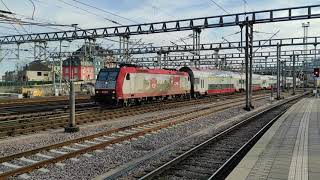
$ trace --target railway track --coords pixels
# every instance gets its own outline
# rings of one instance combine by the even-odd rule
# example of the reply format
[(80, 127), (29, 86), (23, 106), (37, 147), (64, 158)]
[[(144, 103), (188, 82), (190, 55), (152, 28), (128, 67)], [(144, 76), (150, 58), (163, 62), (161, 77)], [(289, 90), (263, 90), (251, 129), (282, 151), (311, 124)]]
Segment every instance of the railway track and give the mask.
[[(31, 117), (32, 116), (41, 116), (41, 114), (48, 114), (48, 115), (53, 113), (57, 115), (62, 112), (68, 110), (69, 104), (68, 100), (64, 97), (50, 97), (48, 98), (43, 98), (35, 100), (18, 100), (18, 105), (15, 101), (11, 103), (7, 102), (3, 104), (0, 103), (0, 120), (19, 119), (23, 118), (25, 116)], [(90, 98), (89, 96), (85, 95), (79, 95), (76, 100), (76, 106), (77, 110), (81, 109), (88, 110), (91, 108), (99, 108)], [(219, 95), (210, 97), (205, 99), (220, 98), (224, 99), (227, 98), (231, 98), (234, 96), (238, 96), (242, 94), (233, 95), (223, 96)], [(260, 91), (253, 94), (261, 94), (266, 93), (265, 91)], [(170, 103), (170, 99), (169, 101), (164, 101), (160, 103)], [(111, 108), (110, 106), (106, 108)], [(107, 107), (102, 107), (105, 108)]]
[[(76, 113), (76, 117), (78, 125), (96, 121), (108, 120), (126, 116), (131, 116), (151, 112), (179, 107), (206, 103), (215, 102), (219, 100), (224, 100), (238, 98), (242, 95), (228, 95), (230, 96), (213, 97), (201, 99), (187, 101), (183, 101), (177, 102), (173, 101), (157, 103), (148, 104), (144, 106), (136, 106), (128, 108), (117, 108), (105, 109), (98, 107), (83, 110)], [(67, 124), (69, 116), (68, 112), (58, 112), (42, 113), (42, 115), (37, 114), (25, 115), (19, 118), (14, 117), (9, 119), (3, 120), (0, 119), (0, 137), (12, 136), (31, 133), (48, 129), (53, 129), (63, 127)], [(260, 97), (265, 96), (260, 94)], [(240, 99), (243, 101), (243, 98)]]
[[(20, 105), (29, 104), (33, 104), (46, 103), (51, 102), (51, 103), (64, 101), (68, 101), (69, 97), (67, 96), (61, 96), (57, 97), (55, 96), (51, 96), (49, 97), (34, 98), (26, 99), (16, 99), (4, 100), (0, 100), (0, 107), (16, 106)], [(77, 95), (77, 97), (78, 100), (83, 100), (90, 99), (90, 96), (86, 95), (82, 95), (81, 94)]]
[(215, 136), (204, 140), (198, 144), (194, 144), (175, 154), (170, 154), (171, 158), (166, 163), (159, 165), (152, 170), (137, 178), (141, 180), (148, 179), (224, 179), (232, 170), (256, 142), (267, 130), (288, 108), (299, 100), (301, 96), (297, 98), (288, 100), (280, 104), (267, 109), (246, 119), (216, 135)]
[[(161, 130), (175, 126), (208, 115), (231, 108), (244, 105), (243, 98), (239, 98), (235, 99), (231, 99), (220, 102), (213, 105), (199, 108), (191, 112), (179, 112), (162, 117), (149, 117), (140, 123), (119, 128), (72, 140), (24, 152), (0, 158), (0, 172), (0, 180), (21, 174), (33, 171), (37, 169), (44, 172), (48, 171), (44, 166), (63, 161), (68, 159), (76, 161), (76, 157), (81, 155), (90, 156), (90, 152), (95, 151), (99, 151), (104, 148), (108, 148), (110, 145), (129, 141), (130, 140), (134, 140), (145, 135), (152, 133), (156, 133)], [(255, 100), (266, 98), (265, 96), (254, 97)]]
[[(51, 101), (49, 97), (48, 101), (44, 101), (44, 97), (43, 100), (41, 97), (41, 101), (35, 101), (29, 102), (28, 100), (19, 102), (18, 104), (14, 102), (12, 103), (8, 103), (0, 104), (0, 115), (2, 115), (2, 117), (11, 116), (22, 114), (31, 113), (37, 113), (45, 111), (51, 111), (55, 109), (67, 109), (69, 105), (69, 101), (68, 100), (64, 98), (56, 99), (51, 99)], [(78, 104), (92, 104), (94, 103), (90, 98), (89, 96), (81, 96), (77, 97), (76, 102)]]

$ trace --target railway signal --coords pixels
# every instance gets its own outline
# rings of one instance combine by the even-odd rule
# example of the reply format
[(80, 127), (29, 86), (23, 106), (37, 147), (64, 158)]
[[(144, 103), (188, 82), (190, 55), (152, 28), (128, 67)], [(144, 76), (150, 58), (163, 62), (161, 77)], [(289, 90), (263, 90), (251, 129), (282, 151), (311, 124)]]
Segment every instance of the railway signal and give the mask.
[(320, 72), (320, 68), (314, 68), (314, 77), (319, 77)]

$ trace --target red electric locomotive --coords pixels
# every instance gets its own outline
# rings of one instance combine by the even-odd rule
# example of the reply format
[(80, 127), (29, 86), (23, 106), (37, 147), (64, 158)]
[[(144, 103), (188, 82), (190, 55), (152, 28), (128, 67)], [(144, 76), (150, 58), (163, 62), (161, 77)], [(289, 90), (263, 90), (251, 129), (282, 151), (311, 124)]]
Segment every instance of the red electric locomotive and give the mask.
[(97, 78), (95, 88), (95, 95), (96, 101), (100, 102), (104, 102), (116, 104), (122, 104), (127, 105), (155, 99), (189, 97), (190, 95), (190, 79), (188, 73), (174, 70), (154, 69), (148, 69), (140, 67), (134, 66), (122, 66), (119, 68), (109, 68), (101, 69)]

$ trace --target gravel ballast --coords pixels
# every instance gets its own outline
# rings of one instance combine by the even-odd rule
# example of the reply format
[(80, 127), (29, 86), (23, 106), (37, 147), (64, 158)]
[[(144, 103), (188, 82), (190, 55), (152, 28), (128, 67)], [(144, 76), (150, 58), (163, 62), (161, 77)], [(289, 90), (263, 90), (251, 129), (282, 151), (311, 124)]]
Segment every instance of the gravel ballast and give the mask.
[(152, 112), (147, 113), (133, 116), (117, 118), (115, 119), (102, 121), (80, 126), (80, 131), (76, 133), (72, 133), (70, 134), (64, 133), (64, 129), (49, 130), (44, 132), (40, 132), (36, 134), (25, 135), (13, 137), (9, 137), (6, 139), (0, 139), (0, 157), (6, 156), (33, 149), (70, 140), (94, 134), (100, 132), (134, 124), (145, 121), (150, 120), (150, 118), (166, 116), (180, 112), (185, 112), (190, 111), (194, 109), (210, 106), (210, 102), (209, 104), (199, 104), (195, 106), (182, 107), (178, 107), (174, 109)]
[[(28, 175), (29, 179), (91, 179), (127, 164), (127, 163), (147, 156), (158, 151), (161, 158), (157, 157), (152, 159), (131, 171), (128, 171), (121, 179), (130, 179), (141, 174), (146, 169), (153, 169), (152, 165), (156, 164), (167, 159), (168, 152), (173, 153), (177, 152), (182, 149), (186, 148), (206, 136), (216, 133), (223, 128), (233, 123), (229, 119), (248, 112), (239, 107), (235, 107), (203, 117), (198, 118), (169, 128), (158, 131), (130, 141), (112, 145), (98, 151), (94, 151), (84, 155), (71, 159), (62, 162), (58, 165), (53, 164), (44, 168), (50, 171), (46, 172), (36, 170)], [(155, 117), (166, 117), (181, 112), (189, 112), (201, 108), (212, 106), (220, 102), (200, 104), (184, 107), (178, 107), (173, 109), (147, 113), (128, 117), (123, 117), (107, 121), (103, 121), (81, 126), (81, 131), (71, 134), (65, 134), (64, 129), (52, 130), (30, 135), (26, 135), (0, 140), (0, 157), (9, 155), (69, 140), (86, 136), (100, 132), (109, 130), (142, 122), (147, 121)], [(253, 102), (256, 109), (266, 107), (269, 103), (269, 98)], [(39, 157), (33, 160), (42, 160)], [(17, 164), (21, 164), (19, 161)]]
[[(94, 156), (89, 157), (83, 156), (77, 157), (78, 161), (67, 160), (63, 162), (64, 167), (52, 165), (45, 168), (51, 171), (46, 173), (38, 171), (35, 171), (29, 174), (30, 178), (28, 179), (90, 179), (105, 173), (137, 158), (142, 157), (167, 146), (180, 140), (185, 141), (185, 145), (191, 144), (189, 139), (185, 138), (202, 130), (205, 131), (200, 133), (201, 136), (209, 131), (206, 128), (210, 126), (222, 126), (228, 124), (227, 119), (234, 117), (240, 114), (244, 114), (246, 112), (240, 107), (236, 107), (204, 117), (200, 117), (195, 120), (189, 121), (170, 128), (153, 133), (128, 143), (123, 143), (120, 145), (111, 145), (112, 149), (107, 148), (103, 149), (103, 152), (94, 152), (88, 153)], [(194, 107), (184, 108), (159, 112), (144, 114), (137, 117), (133, 117), (129, 119), (114, 123), (119, 126), (125, 126), (122, 124), (139, 122), (138, 118), (143, 119), (143, 116), (148, 117), (148, 115), (152, 114), (152, 116), (158, 116), (179, 111), (189, 111), (195, 108), (207, 105), (198, 105)], [(96, 125), (87, 129), (82, 129), (82, 131), (76, 134), (83, 133), (88, 134), (93, 132), (100, 131), (105, 128), (100, 125)], [(157, 161), (154, 162), (149, 162), (147, 166), (142, 166), (130, 174), (134, 175), (147, 168)], [(256, 108), (267, 104), (267, 100), (262, 100), (255, 102)], [(175, 152), (181, 148), (186, 147), (178, 144), (173, 148)], [(75, 134), (67, 136), (76, 136)], [(115, 124), (111, 128), (115, 128)]]

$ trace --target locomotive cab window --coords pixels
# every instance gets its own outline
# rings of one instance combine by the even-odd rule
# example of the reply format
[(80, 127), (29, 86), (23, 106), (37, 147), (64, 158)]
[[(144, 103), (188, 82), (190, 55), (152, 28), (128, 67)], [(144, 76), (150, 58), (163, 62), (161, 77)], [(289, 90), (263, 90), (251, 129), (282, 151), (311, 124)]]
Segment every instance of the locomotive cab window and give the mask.
[(108, 71), (103, 70), (99, 72), (97, 79), (99, 81), (116, 81), (116, 80), (118, 74), (118, 70), (114, 70)]
[(130, 74), (129, 72), (126, 76), (126, 80), (130, 80)]

